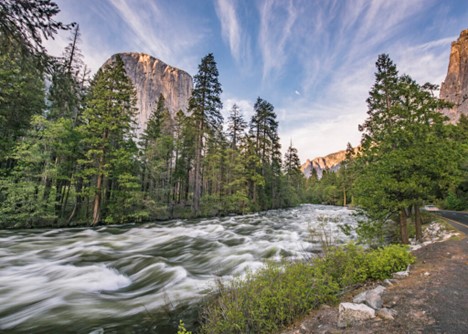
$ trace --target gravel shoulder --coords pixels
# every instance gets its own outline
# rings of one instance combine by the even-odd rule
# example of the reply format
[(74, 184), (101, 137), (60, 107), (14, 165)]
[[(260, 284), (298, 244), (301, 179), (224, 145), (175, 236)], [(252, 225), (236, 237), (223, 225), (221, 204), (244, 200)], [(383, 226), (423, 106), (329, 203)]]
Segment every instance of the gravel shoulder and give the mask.
[[(409, 276), (398, 280), (386, 289), (382, 296), (384, 306), (397, 312), (394, 320), (384, 320), (378, 317), (356, 324), (349, 328), (341, 329), (337, 326), (338, 316), (338, 306), (323, 306), (318, 310), (313, 311), (282, 334), (331, 333), (462, 333), (468, 333), (468, 238), (462, 235), (445, 241), (427, 245), (413, 252), (417, 259), (415, 264), (411, 266)], [(370, 289), (380, 282), (376, 282), (362, 287), (342, 297), (342, 302), (352, 302), (353, 297), (362, 291)]]

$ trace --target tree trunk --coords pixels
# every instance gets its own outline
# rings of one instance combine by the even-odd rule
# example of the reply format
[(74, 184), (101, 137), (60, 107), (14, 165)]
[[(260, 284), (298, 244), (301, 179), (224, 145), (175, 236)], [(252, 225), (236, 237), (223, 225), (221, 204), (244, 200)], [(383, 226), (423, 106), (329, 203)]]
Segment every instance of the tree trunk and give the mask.
[(57, 216), (60, 216), (62, 209), (63, 194), (62, 191), (64, 185), (62, 180), (57, 180), (56, 183), (56, 187), (55, 202), (54, 206), (55, 212)]
[(203, 145), (203, 119), (201, 119), (198, 128), (199, 133), (198, 134), (196, 150), (194, 169), (194, 189), (192, 206), (192, 210), (195, 216), (199, 214), (200, 207), (201, 187), (202, 178), (201, 171), (201, 165)]
[(400, 227), (400, 232), (401, 242), (404, 244), (409, 244), (409, 240), (407, 226), (407, 217), (406, 213), (404, 209), (401, 209), (400, 212), (400, 223), (399, 221)]
[(99, 221), (101, 217), (100, 216), (101, 205), (102, 185), (104, 177), (105, 176), (101, 173), (100, 172), (97, 178), (96, 191), (96, 192), (93, 205), (93, 218), (92, 225), (96, 225)]
[(422, 240), (422, 222), (420, 212), (419, 205), (415, 205), (414, 208), (415, 215), (415, 219), (414, 223), (415, 223), (416, 236), (416, 240), (419, 242), (423, 241)]

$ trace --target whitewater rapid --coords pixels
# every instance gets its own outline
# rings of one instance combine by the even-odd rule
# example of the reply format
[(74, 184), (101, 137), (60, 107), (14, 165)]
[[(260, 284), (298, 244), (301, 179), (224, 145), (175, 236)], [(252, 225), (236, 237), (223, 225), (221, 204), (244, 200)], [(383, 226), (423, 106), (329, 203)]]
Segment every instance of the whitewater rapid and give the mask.
[(335, 243), (342, 243), (348, 240), (338, 226), (345, 224), (356, 224), (353, 212), (344, 208), (313, 205), (303, 205), (297, 208), (269, 211), (250, 215), (194, 220), (177, 220), (161, 223), (119, 226), (109, 226), (90, 229), (6, 230), (0, 231), (0, 331), (19, 332), (60, 332), (103, 333), (109, 330), (113, 332), (144, 332), (148, 325), (155, 332), (164, 332), (168, 322), (179, 320), (164, 319), (165, 311), (180, 304), (194, 304), (208, 293), (217, 278), (229, 279), (261, 267), (265, 260), (298, 259), (311, 256), (321, 249), (319, 238), (311, 238), (310, 229), (325, 230)]

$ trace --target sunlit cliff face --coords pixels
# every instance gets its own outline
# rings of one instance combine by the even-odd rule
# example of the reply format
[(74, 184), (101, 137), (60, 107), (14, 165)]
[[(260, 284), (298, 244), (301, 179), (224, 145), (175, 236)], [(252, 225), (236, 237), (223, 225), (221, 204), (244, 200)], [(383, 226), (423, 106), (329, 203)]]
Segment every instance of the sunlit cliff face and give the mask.
[[(164, 97), (166, 106), (173, 116), (179, 110), (186, 112), (193, 85), (192, 77), (186, 72), (168, 65), (158, 59), (146, 54), (140, 53), (119, 53), (124, 63), (127, 74), (130, 78), (136, 90), (138, 114), (136, 119), (138, 124), (138, 134), (145, 130), (148, 119), (154, 109), (161, 93)], [(113, 55), (106, 63), (110, 62), (118, 55)]]
[(440, 98), (453, 103), (454, 107), (450, 109), (444, 109), (443, 113), (449, 117), (452, 122), (456, 122), (462, 114), (468, 115), (468, 30), (462, 31), (458, 40), (452, 43), (448, 71), (445, 81), (442, 83), (440, 93)]

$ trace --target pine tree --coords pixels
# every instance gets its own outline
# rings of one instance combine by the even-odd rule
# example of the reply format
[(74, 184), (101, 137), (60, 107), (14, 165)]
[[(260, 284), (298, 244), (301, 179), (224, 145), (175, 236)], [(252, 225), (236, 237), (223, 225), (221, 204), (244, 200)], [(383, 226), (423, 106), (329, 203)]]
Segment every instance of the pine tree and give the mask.
[(143, 133), (141, 142), (142, 168), (142, 190), (155, 201), (154, 205), (159, 208), (168, 206), (172, 200), (172, 179), (174, 171), (173, 162), (173, 157), (175, 148), (174, 127), (172, 119), (169, 111), (165, 104), (165, 100), (161, 93), (154, 110), (147, 123), (147, 127)]
[[(69, 137), (75, 139), (73, 145), (69, 144), (69, 150), (63, 151), (59, 154), (53, 150), (50, 153), (50, 157), (51, 163), (57, 166), (57, 172), (55, 180), (46, 176), (44, 196), (48, 198), (53, 182), (55, 185), (55, 209), (57, 215), (63, 216), (65, 208), (68, 202), (72, 180), (77, 166), (76, 161), (81, 153), (79, 135), (76, 129), (82, 110), (87, 87), (87, 71), (82, 58), (81, 51), (78, 46), (79, 42), (79, 27), (77, 24), (72, 33), (69, 43), (65, 49), (62, 57), (55, 60), (52, 68), (51, 83), (48, 93), (48, 109), (46, 115), (47, 119), (53, 122), (71, 122), (70, 132)], [(74, 213), (80, 209), (81, 195), (79, 191), (75, 191), (76, 197), (75, 210), (73, 210), (69, 219), (73, 219)], [(75, 190), (81, 187), (81, 179), (77, 178), (75, 186)]]
[(68, 30), (75, 24), (65, 24), (55, 20), (55, 16), (61, 11), (55, 2), (48, 0), (35, 1), (25, 0), (2, 0), (0, 3), (0, 47), (13, 43), (20, 46), (20, 52), (22, 56), (28, 58), (32, 56), (36, 57), (38, 62), (45, 66), (49, 60), (44, 47), (42, 44), (43, 38), (50, 39), (61, 30)]
[(238, 148), (238, 144), (242, 139), (244, 135), (245, 130), (247, 127), (247, 123), (244, 119), (239, 107), (235, 103), (232, 107), (228, 120), (228, 136), (231, 141), (231, 148), (235, 150)]
[(222, 130), (223, 117), (220, 112), (222, 105), (220, 97), (222, 90), (221, 85), (218, 80), (219, 73), (212, 53), (210, 53), (202, 59), (198, 69), (198, 73), (194, 76), (194, 88), (189, 103), (189, 110), (194, 123), (195, 135), (194, 179), (193, 184), (193, 198), (192, 209), (195, 215), (198, 215), (200, 211), (200, 201), (202, 194), (203, 155), (206, 141), (214, 138), (220, 134)]
[(283, 170), (285, 175), (287, 191), (282, 194), (283, 200), (287, 206), (297, 205), (302, 201), (303, 197), (304, 180), (304, 176), (301, 170), (301, 163), (299, 158), (297, 149), (294, 146), (293, 148), (292, 141), (285, 154), (283, 162)]
[(276, 120), (276, 116), (273, 105), (259, 97), (254, 106), (254, 112), (250, 124), (250, 135), (254, 142), (256, 154), (260, 157), (261, 165), (260, 173), (265, 181), (265, 187), (262, 189), (255, 189), (254, 193), (258, 195), (262, 209), (269, 209), (279, 206), (280, 180), (281, 174), (281, 155), (279, 139), (277, 131), (278, 129), (278, 123)]
[[(123, 205), (116, 207), (122, 210), (128, 209), (124, 198), (131, 200), (131, 194), (124, 194), (119, 198), (112, 198), (112, 195), (120, 189), (128, 187), (130, 191), (135, 191), (135, 181), (133, 177), (136, 154), (136, 146), (133, 141), (135, 126), (134, 115), (136, 111), (136, 94), (132, 84), (125, 71), (122, 59), (118, 55), (113, 61), (97, 72), (92, 82), (87, 100), (86, 108), (83, 114), (83, 124), (81, 129), (86, 147), (85, 158), (82, 162), (83, 166), (83, 175), (90, 177), (93, 183), (92, 220), (93, 226), (101, 221), (103, 212), (111, 200), (124, 201)], [(121, 212), (110, 212), (107, 218), (112, 219), (114, 215), (121, 219), (117, 214), (124, 215), (129, 213)]]
[[(9, 170), (14, 167), (15, 160), (10, 157), (10, 153), (14, 150), (15, 145), (18, 139), (25, 135), (29, 128), (31, 120), (34, 115), (41, 115), (45, 108), (45, 91), (44, 74), (37, 62), (33, 57), (23, 57), (21, 53), (21, 46), (17, 41), (13, 40), (1, 45), (0, 62), (0, 167)], [(5, 38), (1, 34), (0, 38)]]
[(360, 204), (364, 206), (370, 214), (382, 219), (399, 212), (400, 237), (403, 243), (408, 243), (407, 218), (408, 207), (415, 212), (417, 238), (421, 239), (419, 208), (425, 200), (436, 197), (439, 192), (444, 192), (458, 159), (454, 144), (448, 137), (442, 114), (437, 112), (447, 104), (435, 98), (430, 91), (419, 85), (408, 76), (397, 76), (396, 65), (385, 55), (380, 55), (377, 63), (376, 84), (372, 87), (368, 101), (369, 109), (369, 117), (359, 129), (364, 132), (362, 143), (361, 169), (356, 181), (355, 189)]

